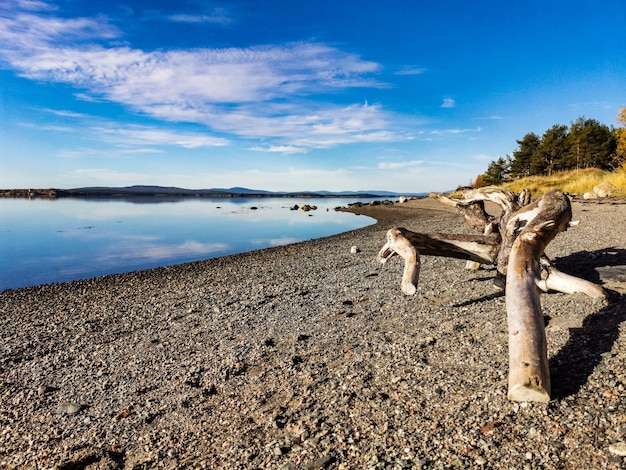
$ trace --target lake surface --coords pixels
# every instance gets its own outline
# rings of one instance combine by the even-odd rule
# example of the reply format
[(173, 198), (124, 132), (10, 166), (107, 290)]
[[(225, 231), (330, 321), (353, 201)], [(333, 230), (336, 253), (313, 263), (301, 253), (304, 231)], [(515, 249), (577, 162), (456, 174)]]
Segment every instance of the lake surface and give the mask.
[[(81, 279), (200, 260), (323, 237), (356, 229), (375, 223), (372, 218), (334, 211), (335, 207), (355, 202), (354, 198), (187, 198), (168, 201), (157, 198), (126, 200), (63, 199), (54, 200), (0, 199), (0, 290)], [(289, 210), (295, 205), (317, 205), (316, 211)]]

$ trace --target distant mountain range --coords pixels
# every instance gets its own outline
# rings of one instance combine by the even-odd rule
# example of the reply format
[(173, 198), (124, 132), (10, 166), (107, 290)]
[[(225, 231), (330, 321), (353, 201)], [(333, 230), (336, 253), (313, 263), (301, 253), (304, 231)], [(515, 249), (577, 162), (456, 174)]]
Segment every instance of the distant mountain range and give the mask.
[(161, 197), (288, 197), (300, 198), (309, 197), (350, 197), (361, 198), (384, 197), (397, 197), (401, 196), (414, 197), (422, 197), (427, 193), (398, 193), (387, 191), (370, 190), (366, 191), (343, 191), (339, 192), (323, 191), (279, 192), (251, 189), (241, 187), (201, 189), (187, 189), (175, 187), (169, 187), (142, 185), (135, 185), (126, 187), (87, 187), (71, 189), (22, 189), (0, 190), (0, 197), (28, 197), (51, 198), (74, 197), (97, 198)]

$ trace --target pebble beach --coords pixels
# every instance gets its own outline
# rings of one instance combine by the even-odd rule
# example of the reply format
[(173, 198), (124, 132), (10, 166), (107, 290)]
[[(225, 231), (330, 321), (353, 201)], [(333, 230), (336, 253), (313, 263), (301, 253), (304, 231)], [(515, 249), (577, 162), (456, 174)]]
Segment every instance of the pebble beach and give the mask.
[(0, 469), (444, 469), (626, 469), (626, 236), (626, 203), (617, 200), (573, 201), (573, 218), (581, 223), (556, 237), (545, 252), (560, 270), (600, 284), (611, 293), (610, 300), (599, 302), (580, 294), (542, 293), (553, 391), (550, 403), (518, 403), (507, 400), (508, 347), (504, 293), (492, 284), (496, 269), (465, 270), (465, 260), (423, 256), (418, 292), (410, 297), (400, 291), (403, 261), (397, 256), (383, 266), (376, 259), (388, 229), (398, 226), (421, 232), (473, 233), (455, 211), (431, 199), (350, 209), (379, 221), (369, 227), (317, 240), (170, 267), (0, 292)]

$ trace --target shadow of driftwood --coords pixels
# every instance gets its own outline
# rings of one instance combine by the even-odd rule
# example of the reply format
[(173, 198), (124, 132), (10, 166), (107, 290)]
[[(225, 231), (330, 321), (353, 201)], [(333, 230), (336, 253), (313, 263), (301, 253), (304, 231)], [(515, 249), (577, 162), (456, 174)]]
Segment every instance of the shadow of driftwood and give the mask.
[[(608, 289), (610, 302), (595, 313), (586, 317), (581, 328), (571, 328), (569, 341), (550, 361), (552, 392), (553, 398), (560, 399), (576, 393), (586, 383), (596, 367), (602, 359), (602, 355), (610, 351), (619, 336), (619, 325), (626, 320), (626, 295)], [(583, 251), (553, 260), (554, 265), (563, 272), (602, 285), (608, 281), (626, 284), (626, 250), (619, 248), (605, 248), (597, 251)], [(461, 307), (476, 303), (490, 301), (503, 296), (505, 291), (498, 291), (491, 294), (461, 302), (453, 306)], [(475, 279), (479, 281), (492, 281), (490, 275)]]
[[(585, 318), (582, 327), (570, 329), (570, 337), (566, 345), (550, 360), (551, 378), (554, 398), (563, 398), (577, 392), (586, 382), (602, 359), (602, 355), (610, 351), (619, 336), (619, 325), (626, 320), (626, 296), (615, 292), (610, 292), (611, 302), (597, 312)], [(622, 282), (621, 278), (626, 275), (626, 250), (618, 248), (607, 248), (591, 252), (580, 252), (555, 260), (554, 264), (562, 271), (598, 284), (608, 280)]]
[(619, 336), (619, 325), (626, 320), (626, 296), (620, 294), (610, 304), (594, 314), (588, 316), (584, 321), (581, 328), (570, 328), (570, 338), (566, 344), (550, 361), (552, 392), (553, 398), (563, 398), (577, 392), (586, 382), (602, 359), (602, 355), (610, 351)]
[(500, 297), (504, 297), (504, 291), (500, 290), (495, 292), (492, 294), (485, 295), (479, 298), (473, 298), (459, 303), (453, 304), (453, 307), (460, 308), (458, 307), (463, 307), (471, 305), (478, 303), (490, 301)]
[(619, 248), (609, 248), (593, 251), (583, 251), (571, 254), (565, 257), (557, 258), (553, 261), (554, 265), (560, 270), (568, 274), (585, 279), (598, 284), (602, 282), (599, 269), (603, 271), (602, 277), (611, 277), (612, 273), (622, 276), (626, 275), (626, 250)]

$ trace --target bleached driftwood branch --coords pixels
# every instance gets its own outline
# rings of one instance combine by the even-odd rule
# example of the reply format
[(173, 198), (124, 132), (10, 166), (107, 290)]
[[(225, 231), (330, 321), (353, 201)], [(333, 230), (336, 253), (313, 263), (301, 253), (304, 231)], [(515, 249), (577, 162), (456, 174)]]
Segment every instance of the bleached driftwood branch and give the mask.
[(569, 199), (562, 192), (553, 191), (548, 193), (539, 201), (514, 215), (509, 221), (510, 229), (524, 227), (514, 241), (509, 259), (506, 281), (506, 305), (509, 339), (509, 365), (508, 398), (517, 401), (532, 401), (545, 402), (549, 401), (551, 388), (545, 329), (538, 285), (541, 280), (541, 272), (540, 259), (547, 245), (558, 233), (567, 229), (572, 216)]
[(491, 264), (495, 261), (499, 248), (500, 238), (497, 234), (487, 235), (445, 234), (437, 233), (423, 234), (410, 231), (403, 228), (397, 228), (387, 231), (387, 242), (380, 251), (378, 255), (379, 259), (383, 264), (396, 253), (405, 260), (405, 266), (401, 284), (402, 291), (408, 295), (415, 294), (419, 278), (419, 254), (449, 257), (469, 260), (487, 264)]

